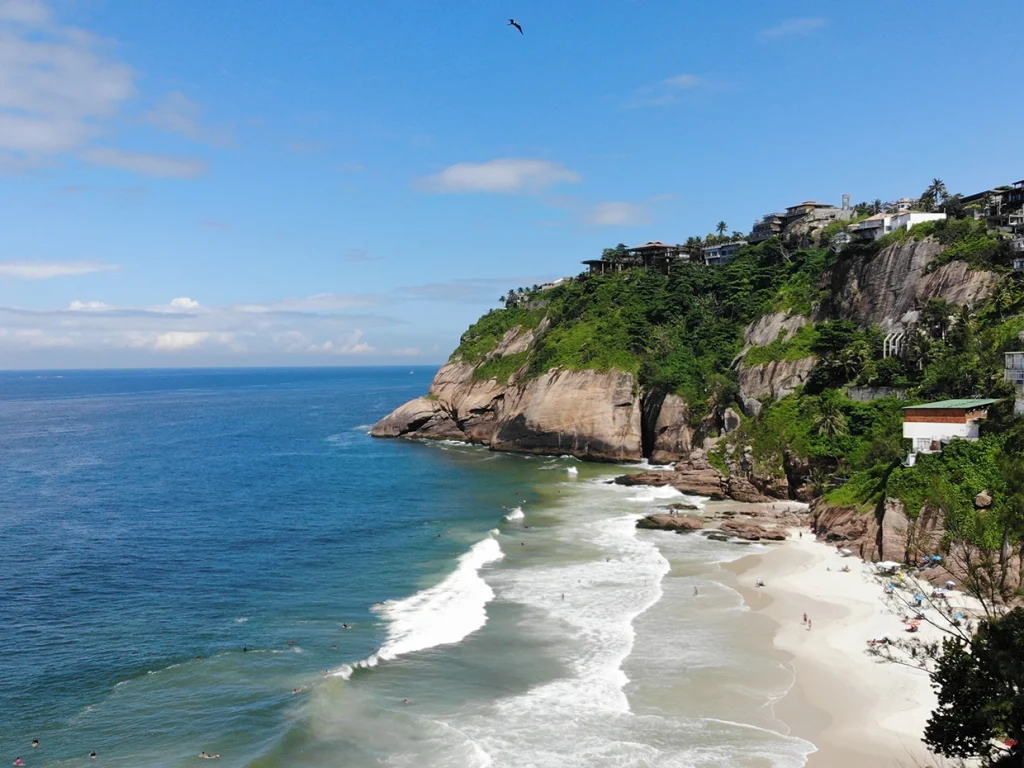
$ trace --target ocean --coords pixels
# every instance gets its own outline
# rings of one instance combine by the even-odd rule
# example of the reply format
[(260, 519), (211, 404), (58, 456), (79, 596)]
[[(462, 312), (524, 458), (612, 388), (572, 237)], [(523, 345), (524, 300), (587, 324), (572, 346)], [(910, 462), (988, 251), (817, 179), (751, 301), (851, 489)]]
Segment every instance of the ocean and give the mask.
[(634, 528), (637, 517), (682, 496), (672, 489), (624, 488), (607, 482), (623, 469), (562, 458), (515, 456), (466, 445), (372, 439), (371, 423), (428, 388), (434, 368), (314, 369), (0, 372), (0, 762), (23, 758), (27, 766), (191, 766), (201, 752), (221, 755), (220, 766), (319, 768), (330, 766), (541, 766), (802, 766), (814, 746), (789, 735), (771, 708), (792, 684), (792, 672), (771, 648), (771, 621), (748, 610), (719, 565), (758, 548)]

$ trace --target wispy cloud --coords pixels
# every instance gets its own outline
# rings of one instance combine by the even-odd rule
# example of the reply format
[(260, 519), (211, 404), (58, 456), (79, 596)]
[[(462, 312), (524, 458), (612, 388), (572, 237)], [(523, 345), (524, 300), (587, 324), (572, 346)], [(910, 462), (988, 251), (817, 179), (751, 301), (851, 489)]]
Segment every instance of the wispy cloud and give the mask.
[(232, 143), (231, 135), (225, 131), (212, 129), (203, 125), (201, 118), (202, 109), (199, 103), (180, 91), (174, 91), (166, 96), (153, 108), (142, 115), (141, 121), (162, 131), (179, 134), (194, 142), (222, 146)]
[(518, 287), (544, 283), (557, 277), (555, 274), (543, 275), (521, 276), (487, 278), (463, 278), (447, 281), (399, 288), (398, 293), (412, 299), (460, 304), (494, 304), (500, 294)]
[[(92, 147), (95, 139), (111, 131), (128, 103), (138, 95), (136, 71), (111, 56), (112, 45), (88, 31), (60, 23), (45, 0), (0, 0), (0, 172), (21, 173), (49, 165), (66, 156), (78, 156), (94, 164), (111, 166), (155, 176), (191, 177), (206, 170), (203, 162)], [(179, 133), (195, 141), (211, 141), (215, 136), (198, 124), (198, 105), (183, 94), (174, 93), (142, 119), (154, 127)]]
[(607, 227), (635, 226), (648, 225), (654, 220), (649, 205), (644, 203), (617, 201), (599, 203), (591, 207), (584, 215), (584, 222), (590, 226)]
[(580, 182), (583, 178), (560, 162), (538, 159), (501, 158), (479, 163), (463, 162), (448, 167), (436, 174), (417, 180), (414, 185), (422, 191), (434, 193), (483, 193), (506, 194), (536, 193), (559, 184)]
[(91, 164), (133, 172), (148, 176), (166, 178), (190, 178), (204, 174), (209, 168), (203, 159), (175, 157), (145, 153), (126, 151), (109, 147), (105, 148), (98, 147), (84, 150), (79, 154), (82, 159)]
[(118, 269), (118, 265), (86, 260), (60, 261), (28, 260), (0, 260), (0, 278), (31, 279), (46, 279), (69, 276), (73, 276)]
[(373, 262), (380, 261), (381, 257), (373, 254), (368, 249), (360, 248), (352, 248), (348, 250), (343, 258), (347, 262)]
[(775, 26), (762, 30), (758, 34), (758, 38), (763, 41), (769, 41), (794, 37), (807, 36), (825, 27), (830, 24), (830, 20), (822, 17), (808, 17), (806, 18), (794, 18), (785, 20)]
[(665, 79), (653, 85), (645, 86), (639, 89), (626, 103), (626, 108), (634, 108), (671, 105), (678, 102), (685, 92), (722, 87), (702, 76), (691, 74), (680, 74)]

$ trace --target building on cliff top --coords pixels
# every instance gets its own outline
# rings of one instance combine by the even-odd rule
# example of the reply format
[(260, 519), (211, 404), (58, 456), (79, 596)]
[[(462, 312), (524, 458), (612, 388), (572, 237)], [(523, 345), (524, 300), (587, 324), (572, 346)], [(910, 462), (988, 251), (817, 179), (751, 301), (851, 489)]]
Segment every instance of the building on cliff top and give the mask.
[(861, 241), (873, 241), (902, 228), (910, 229), (914, 225), (928, 221), (942, 220), (946, 218), (946, 213), (927, 213), (916, 211), (905, 211), (896, 213), (879, 213), (850, 226), (849, 230), (854, 239)]
[(749, 243), (754, 244), (764, 241), (782, 234), (785, 224), (785, 214), (781, 213), (773, 213), (765, 215), (761, 220), (754, 223), (752, 233), (748, 239)]
[(708, 246), (703, 249), (703, 255), (705, 264), (712, 266), (719, 266), (726, 263), (742, 248), (749, 243), (745, 240), (739, 240), (712, 246)]
[(651, 269), (656, 269), (666, 274), (672, 264), (690, 260), (690, 251), (686, 246), (668, 244), (658, 241), (651, 241), (641, 245), (632, 247), (627, 249), (624, 256), (617, 258), (584, 260), (582, 264), (587, 265), (591, 274), (603, 274), (621, 271), (625, 269), (641, 267)]
[[(919, 453), (931, 453), (942, 452), (943, 444), (955, 439), (978, 440), (980, 433), (978, 421), (987, 418), (987, 407), (999, 401), (995, 399), (953, 399), (911, 406), (904, 408), (903, 438), (913, 440), (911, 457)], [(913, 458), (908, 458), (908, 464), (914, 464)]]
[(1024, 234), (1024, 179), (1007, 185), (965, 196), (960, 200), (977, 219), (986, 219), (990, 227), (1017, 234)]

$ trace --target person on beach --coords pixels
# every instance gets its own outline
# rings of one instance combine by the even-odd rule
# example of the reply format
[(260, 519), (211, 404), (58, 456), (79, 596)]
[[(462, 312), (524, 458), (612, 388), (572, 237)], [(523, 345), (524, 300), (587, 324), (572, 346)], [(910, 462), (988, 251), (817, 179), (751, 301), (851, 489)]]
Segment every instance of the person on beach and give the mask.
[(807, 624), (808, 622), (808, 617), (805, 611), (803, 614), (803, 616), (802, 623)]
[(812, 623), (810, 619), (808, 617), (807, 622), (807, 630), (810, 631), (812, 626)]
[(699, 594), (698, 587), (694, 586), (694, 589), (693, 594), (695, 597), (699, 596)]

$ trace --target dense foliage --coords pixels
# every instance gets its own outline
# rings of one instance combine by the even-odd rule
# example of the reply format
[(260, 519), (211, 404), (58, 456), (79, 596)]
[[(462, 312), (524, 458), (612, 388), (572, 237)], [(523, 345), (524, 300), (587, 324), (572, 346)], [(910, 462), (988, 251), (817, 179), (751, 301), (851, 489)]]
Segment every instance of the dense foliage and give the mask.
[(1024, 609), (1018, 608), (1003, 616), (981, 621), (976, 634), (969, 643), (958, 639), (947, 639), (931, 677), (938, 694), (939, 705), (929, 719), (925, 733), (925, 743), (939, 755), (955, 758), (981, 758), (989, 765), (1019, 766), (1024, 758), (1024, 666), (1020, 661), (1024, 656)]

